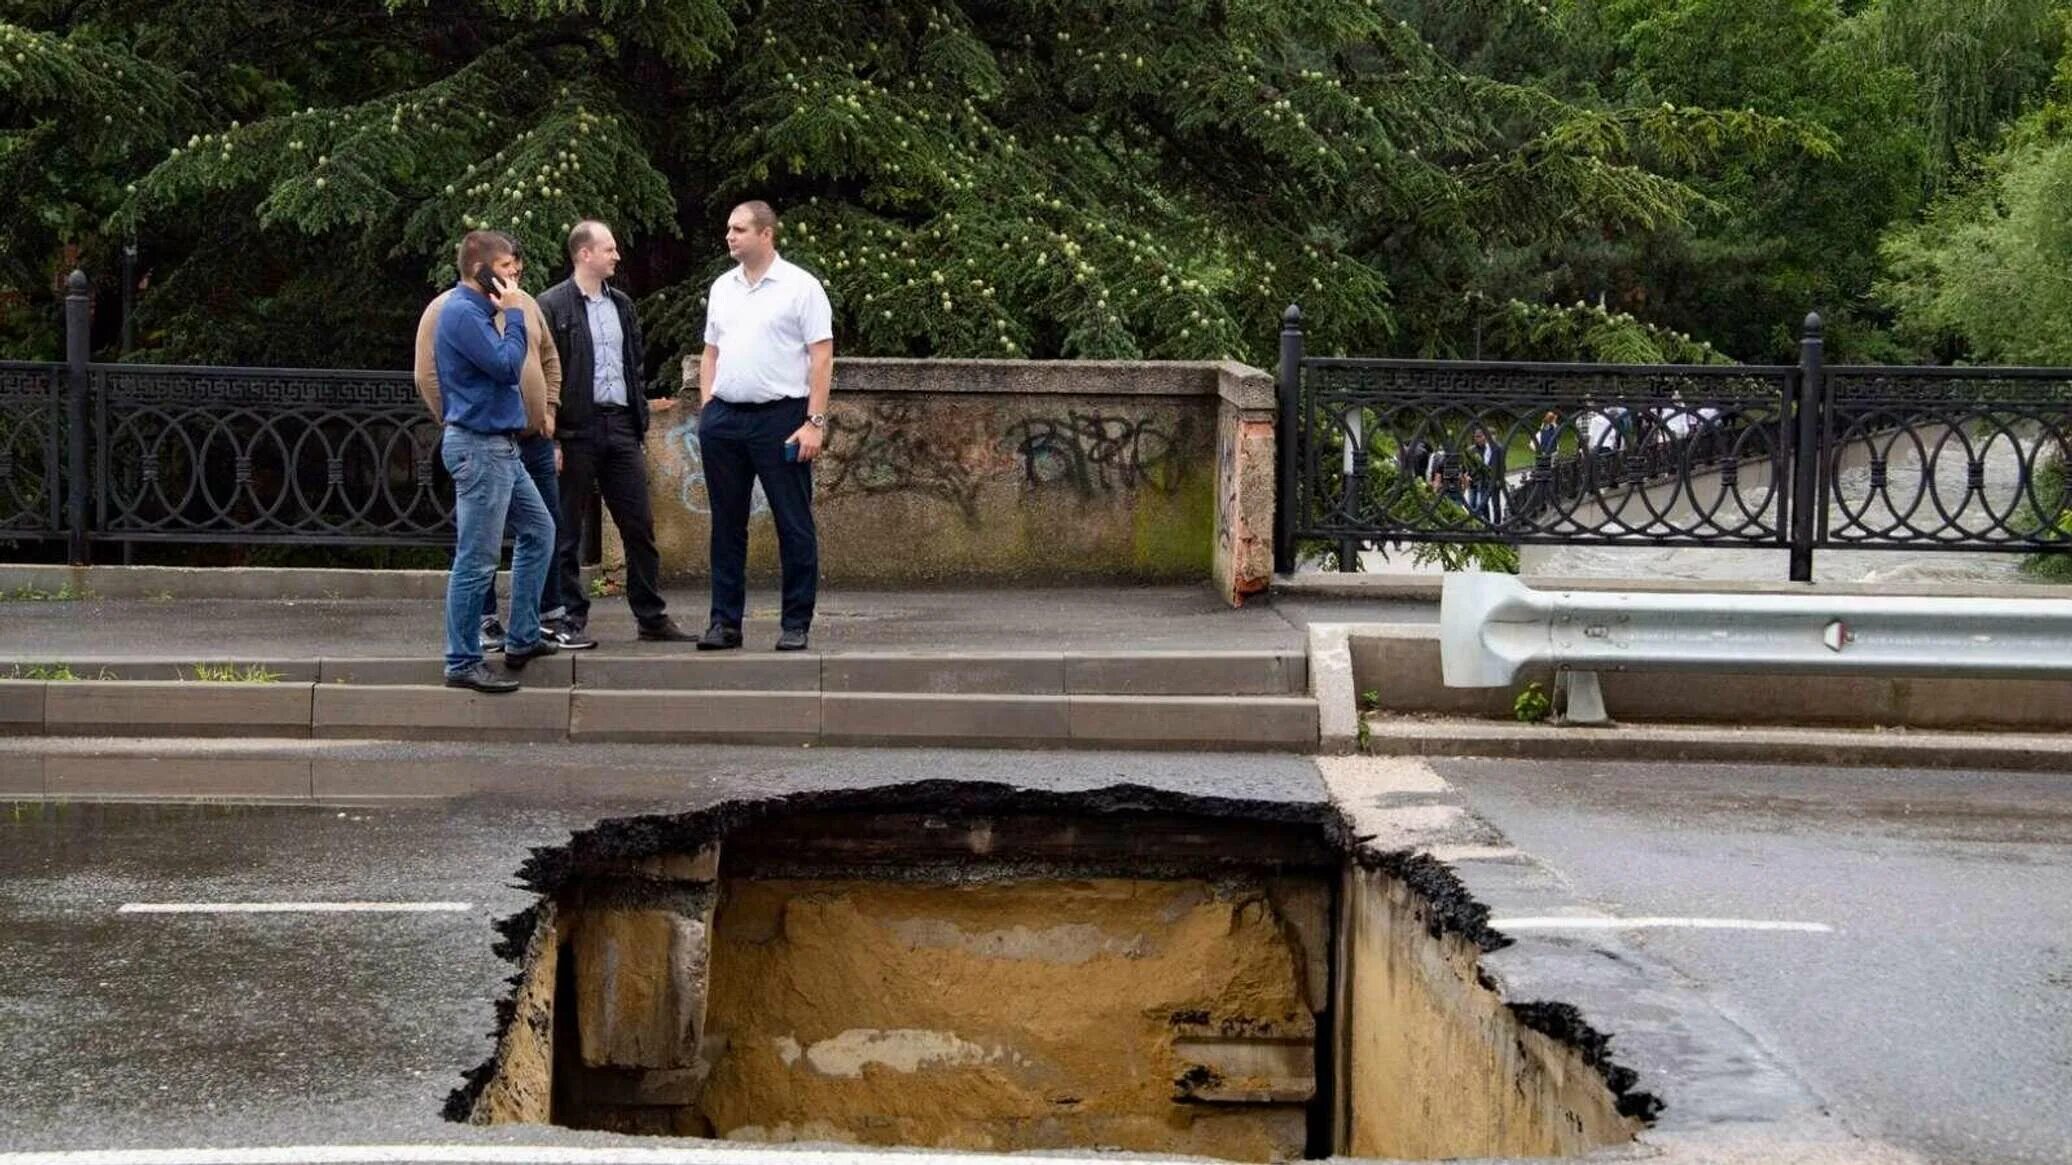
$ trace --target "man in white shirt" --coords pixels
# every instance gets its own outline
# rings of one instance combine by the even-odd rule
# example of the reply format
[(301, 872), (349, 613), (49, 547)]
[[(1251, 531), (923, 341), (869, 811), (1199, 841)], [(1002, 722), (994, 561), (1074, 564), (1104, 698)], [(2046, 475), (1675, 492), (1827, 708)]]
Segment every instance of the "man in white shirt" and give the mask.
[(710, 623), (697, 645), (703, 651), (741, 646), (749, 515), (753, 486), (760, 481), (777, 527), (782, 578), (781, 634), (775, 645), (778, 651), (805, 650), (815, 607), (818, 569), (817, 536), (811, 507), (812, 463), (823, 447), (831, 389), (833, 350), (831, 305), (819, 280), (776, 254), (777, 216), (767, 203), (753, 200), (734, 208), (727, 221), (726, 244), (738, 265), (715, 281), (710, 291), (699, 382), (701, 401), (698, 432), (703, 472), (711, 507), (710, 565), (713, 591)]

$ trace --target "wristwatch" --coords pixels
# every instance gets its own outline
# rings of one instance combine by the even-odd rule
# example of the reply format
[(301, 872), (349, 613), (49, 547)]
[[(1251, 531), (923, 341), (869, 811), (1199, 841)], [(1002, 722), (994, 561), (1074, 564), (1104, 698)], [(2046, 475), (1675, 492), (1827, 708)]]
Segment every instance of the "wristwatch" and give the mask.
[(824, 411), (819, 413), (812, 413), (806, 418), (807, 422), (817, 428), (825, 430), (829, 419)]

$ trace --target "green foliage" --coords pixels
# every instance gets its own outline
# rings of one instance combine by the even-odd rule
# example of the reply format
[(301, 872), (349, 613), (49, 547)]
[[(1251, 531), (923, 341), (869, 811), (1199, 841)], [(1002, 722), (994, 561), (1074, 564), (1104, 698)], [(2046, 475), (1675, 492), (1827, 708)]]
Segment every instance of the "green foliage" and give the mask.
[[(1768, 113), (1612, 102), (1512, 75), (1503, 52), (1453, 51), (1467, 21), (1440, 4), (1399, 16), (1397, 4), (1186, 0), (889, 2), (864, 21), (834, 19), (818, 0), (488, 0), (455, 13), (389, 0), (377, 17), (351, 7), (221, 0), (190, 6), (88, 3), (28, 5), (23, 34), (129, 60), (151, 88), (141, 117), (126, 89), (42, 82), (36, 92), (68, 128), (97, 117), (123, 129), (124, 152), (73, 169), (75, 213), (34, 238), (9, 238), (7, 287), (38, 300), (55, 272), (83, 260), (103, 279), (116, 241), (136, 233), (150, 278), (137, 319), (151, 358), (400, 364), (418, 302), (448, 275), (453, 240), (474, 225), (512, 230), (535, 256), (554, 256), (576, 217), (601, 216), (618, 229), (659, 357), (698, 346), (705, 287), (723, 265), (716, 232), (732, 201), (765, 196), (786, 212), (786, 253), (824, 277), (836, 302), (841, 350), (887, 354), (1268, 359), (1281, 308), (1303, 301), (1320, 350), (1432, 352), (1464, 344), (1462, 293), (1495, 251), (1551, 246), (1581, 230), (1613, 235), (1675, 227), (1707, 202), (1672, 172), (1742, 149), (1824, 148), (1817, 136)], [(1551, 42), (1563, 36), (1554, 17), (1505, 7), (1507, 28)], [(1507, 288), (1481, 302), (1508, 312), (1551, 303), (1532, 288)], [(551, 279), (553, 262), (534, 262), (529, 279)]]
[(2065, 0), (1257, 0), (896, 0), (853, 12), (813, 0), (489, 0), (338, 5), (308, 0), (18, 0), (0, 23), (0, 193), (16, 211), (0, 222), (0, 356), (53, 358), (58, 348), (56, 289), (75, 263), (95, 277), (101, 348), (112, 338), (118, 249), (134, 236), (142, 260), (137, 359), (399, 367), (422, 299), (450, 278), (453, 242), (476, 225), (512, 231), (527, 245), (533, 286), (553, 280), (568, 225), (601, 216), (621, 237), (659, 367), (699, 345), (706, 286), (725, 264), (717, 233), (732, 202), (766, 197), (785, 213), (785, 251), (828, 283), (842, 352), (897, 355), (1269, 359), (1282, 307), (1302, 302), (1317, 352), (1695, 362), (1785, 357), (1805, 310), (1828, 315), (1831, 357), (1897, 353), (1870, 287), (1881, 276), (1879, 239), (1914, 215), (1927, 191), (1960, 191), (1889, 253), (1909, 339), (1962, 332), (1960, 304), (1937, 306), (1953, 222), (1982, 220), (2004, 192), (2042, 205), (2055, 161), (2040, 144), (1967, 182), (1962, 161), (2040, 94), (2061, 47)]
[[(2025, 533), (2047, 528), (2057, 536), (2072, 543), (2072, 496), (2067, 493), (2067, 469), (2063, 456), (2053, 456), (2038, 469), (2025, 502), (2026, 513), (2021, 515), (2017, 525)], [(2072, 551), (2052, 551), (2027, 556), (2023, 561), (2024, 572), (2038, 579), (2059, 582), (2072, 581)]]
[(2041, 364), (2072, 364), (2072, 216), (2072, 136), (2062, 131), (2067, 110), (2052, 106), (2024, 121), (1983, 165), (1976, 179), (1939, 199), (1920, 224), (1894, 233), (1884, 247), (1890, 275), (1878, 285), (1879, 294), (1898, 312), (1901, 336), (1919, 345), (1981, 360)]
[(1540, 682), (1530, 682), (1514, 698), (1513, 707), (1514, 719), (1526, 723), (1538, 723), (1547, 719), (1552, 711), (1552, 701)]
[(54, 664), (39, 664), (15, 665), (11, 670), (9, 678), (19, 680), (42, 681), (78, 681), (81, 677), (67, 664), (58, 663)]
[(1867, 7), (1856, 21), (1857, 43), (1874, 66), (1905, 68), (1916, 80), (1929, 158), (1936, 164), (1927, 172), (1931, 184), (1940, 187), (1954, 173), (1965, 145), (1989, 139), (2043, 89), (2064, 46), (2064, 0), (1885, 0)]

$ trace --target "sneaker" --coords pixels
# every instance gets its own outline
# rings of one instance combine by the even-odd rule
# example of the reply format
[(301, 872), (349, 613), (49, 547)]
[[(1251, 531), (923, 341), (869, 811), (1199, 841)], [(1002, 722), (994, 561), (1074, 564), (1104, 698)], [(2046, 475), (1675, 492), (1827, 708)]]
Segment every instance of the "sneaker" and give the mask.
[(782, 630), (774, 646), (775, 651), (802, 651), (808, 648), (808, 632), (804, 629), (787, 628)]
[(489, 668), (487, 663), (478, 663), (463, 671), (445, 674), (444, 684), (448, 687), (469, 689), (488, 694), (503, 694), (518, 691), (521, 684), (507, 676), (500, 676)]
[(481, 623), (480, 635), (481, 639), (480, 649), (487, 652), (503, 650), (507, 639), (507, 630), (495, 616), (483, 616)]
[(561, 650), (568, 651), (586, 650), (597, 647), (599, 642), (587, 636), (581, 628), (571, 628), (564, 626), (543, 632), (543, 638), (555, 643)]

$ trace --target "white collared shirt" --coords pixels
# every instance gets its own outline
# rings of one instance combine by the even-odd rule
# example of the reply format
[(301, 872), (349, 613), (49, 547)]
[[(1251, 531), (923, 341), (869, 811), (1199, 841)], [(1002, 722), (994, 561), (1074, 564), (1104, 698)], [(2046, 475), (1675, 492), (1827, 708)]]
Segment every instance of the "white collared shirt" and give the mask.
[(718, 278), (710, 289), (704, 343), (719, 350), (712, 390), (714, 397), (736, 403), (756, 403), (808, 396), (809, 345), (832, 338), (831, 304), (819, 280), (777, 255), (761, 280), (751, 287), (740, 265)]

